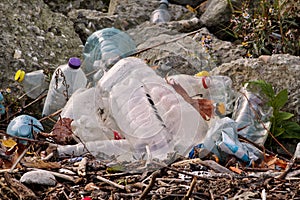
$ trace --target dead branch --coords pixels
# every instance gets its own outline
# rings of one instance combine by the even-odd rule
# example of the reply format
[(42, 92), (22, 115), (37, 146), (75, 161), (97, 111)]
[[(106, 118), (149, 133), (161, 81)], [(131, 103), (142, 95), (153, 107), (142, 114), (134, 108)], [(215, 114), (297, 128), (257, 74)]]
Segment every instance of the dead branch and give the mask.
[(97, 179), (106, 183), (114, 187), (118, 188), (122, 190), (125, 190), (125, 186), (121, 185), (118, 184), (114, 182), (100, 176), (97, 176)]
[(159, 170), (157, 171), (156, 171), (152, 173), (150, 181), (148, 185), (143, 192), (140, 197), (141, 200), (146, 198), (147, 194), (150, 192), (153, 187), (155, 183), (156, 178), (161, 174), (161, 171)]
[(189, 189), (187, 193), (184, 197), (183, 200), (188, 200), (191, 196), (194, 188), (197, 183), (197, 179), (195, 176), (192, 181)]

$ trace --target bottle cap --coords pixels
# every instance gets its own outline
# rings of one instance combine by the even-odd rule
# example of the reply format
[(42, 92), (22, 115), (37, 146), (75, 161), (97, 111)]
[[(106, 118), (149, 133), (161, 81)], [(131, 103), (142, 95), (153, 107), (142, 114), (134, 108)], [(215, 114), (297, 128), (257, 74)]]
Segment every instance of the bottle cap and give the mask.
[(209, 72), (204, 70), (204, 71), (199, 72), (196, 74), (195, 75), (196, 77), (209, 76), (210, 76)]
[(15, 75), (15, 81), (22, 82), (24, 79), (25, 75), (25, 71), (21, 70), (18, 70)]
[(31, 128), (27, 125), (23, 125), (19, 127), (18, 130), (18, 135), (19, 137), (28, 138), (32, 138), (31, 135), (32, 137)]
[(68, 64), (72, 69), (76, 69), (80, 68), (81, 64), (81, 63), (80, 59), (76, 57), (72, 57), (71, 59), (70, 57)]

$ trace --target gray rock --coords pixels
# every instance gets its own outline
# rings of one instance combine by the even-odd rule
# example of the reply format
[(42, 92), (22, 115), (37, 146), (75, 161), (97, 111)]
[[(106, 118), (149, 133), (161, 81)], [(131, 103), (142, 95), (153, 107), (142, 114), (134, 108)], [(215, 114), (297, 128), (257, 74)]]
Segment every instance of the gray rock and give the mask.
[(228, 1), (226, 0), (210, 0), (205, 11), (200, 18), (201, 23), (207, 27), (212, 27), (221, 24), (225, 24), (223, 23), (228, 22), (231, 15), (231, 12), (228, 5)]
[[(216, 66), (215, 65), (210, 56), (205, 50), (202, 46), (201, 43), (195, 40), (190, 36), (182, 37), (185, 35), (169, 28), (169, 24), (163, 25), (152, 25), (146, 22), (143, 26), (139, 26), (138, 28), (128, 31), (129, 34), (138, 45), (138, 49), (142, 49), (150, 47), (157, 44), (163, 44), (146, 51), (139, 54), (139, 57), (145, 59), (150, 66), (156, 66), (158, 67), (156, 71), (159, 75), (164, 76), (167, 74), (177, 74), (181, 73), (188, 74), (194, 74), (200, 71), (205, 70), (209, 71), (209, 70)], [(175, 40), (169, 43), (164, 43), (172, 40)]]
[(288, 102), (284, 109), (285, 110), (292, 113), (296, 116), (296, 120), (300, 123), (300, 87), (299, 89), (300, 81), (300, 57), (286, 54), (274, 54), (276, 55), (262, 57), (255, 59), (243, 59), (245, 58), (238, 59), (229, 63), (225, 63), (218, 67), (212, 70), (212, 74), (217, 74), (229, 76), (233, 81), (233, 85), (236, 90), (239, 91), (243, 84), (247, 81), (260, 79), (270, 83), (274, 88), (276, 92), (278, 92), (283, 89), (288, 89), (289, 98)]
[(40, 171), (33, 171), (27, 172), (21, 177), (20, 182), (27, 184), (36, 184), (40, 185), (55, 186), (56, 184), (56, 180), (54, 176), (50, 173), (46, 171), (38, 170)]
[[(54, 69), (59, 65), (67, 62), (70, 56), (76, 56), (81, 57), (82, 53), (81, 48), (78, 48), (82, 43), (80, 39), (73, 28), (73, 24), (68, 18), (61, 14), (53, 13), (49, 8), (42, 0), (24, 1), (18, 1), (2, 0), (0, 4), (0, 31), (0, 62), (1, 64), (0, 79), (1, 90), (9, 86), (14, 94), (22, 94), (23, 92), (16, 86), (20, 85), (14, 81), (14, 75), (17, 69), (20, 68), (28, 72), (36, 70), (39, 68), (48, 69)], [(51, 51), (60, 56), (52, 57), (49, 56)], [(23, 54), (14, 54), (17, 48)], [(49, 63), (49, 65), (44, 65), (44, 63)], [(23, 60), (20, 65), (20, 60)]]

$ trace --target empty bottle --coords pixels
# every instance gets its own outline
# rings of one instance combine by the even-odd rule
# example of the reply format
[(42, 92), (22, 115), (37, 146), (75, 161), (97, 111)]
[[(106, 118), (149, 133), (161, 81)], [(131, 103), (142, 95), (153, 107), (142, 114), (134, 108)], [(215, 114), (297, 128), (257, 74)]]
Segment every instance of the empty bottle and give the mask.
[(233, 106), (234, 96), (235, 98), (234, 92), (232, 88), (232, 82), (230, 78), (226, 76), (194, 76), (181, 74), (179, 75), (175, 75), (167, 77), (167, 81), (173, 81), (183, 87), (183, 88), (188, 94), (192, 98), (197, 99), (201, 99), (201, 98), (205, 99), (212, 100), (215, 108), (213, 113), (218, 116), (223, 116), (231, 111)]
[(151, 22), (156, 24), (158, 23), (162, 23), (169, 22), (171, 18), (170, 14), (168, 10), (169, 4), (167, 0), (161, 0), (158, 8), (152, 12), (151, 18)]
[(35, 99), (46, 91), (49, 85), (50, 84), (46, 81), (46, 77), (43, 70), (39, 70), (28, 73), (24, 73), (26, 72), (22, 70), (18, 70), (15, 75), (15, 80), (22, 84), (26, 93), (26, 95), (30, 97), (31, 98)]
[(91, 81), (95, 82), (101, 78), (105, 70), (109, 69), (109, 68), (119, 60), (126, 57), (135, 52), (136, 48), (135, 42), (131, 39), (129, 35), (122, 31), (118, 29), (114, 28), (105, 28), (95, 32), (90, 36), (88, 38), (84, 47), (83, 55), (84, 59), (82, 66), (83, 71), (87, 74), (91, 72), (98, 71)]
[[(27, 115), (20, 115), (12, 120), (9, 124), (6, 131), (9, 135), (25, 138), (33, 139), (33, 131), (38, 132), (36, 133), (43, 131), (44, 129), (41, 123), (35, 118), (31, 116)], [(27, 143), (26, 142), (22, 140), (19, 142), (25, 143)]]
[(0, 93), (0, 115), (6, 114), (5, 113), (5, 106), (3, 105), (4, 99), (4, 98), (1, 92)]
[(69, 59), (68, 64), (62, 65), (57, 68), (54, 73), (51, 80), (47, 96), (45, 102), (42, 114), (45, 116), (51, 114), (60, 109), (63, 108), (66, 103), (70, 97), (77, 89), (86, 87), (87, 79), (84, 73), (80, 67), (81, 63), (80, 58), (73, 57)]

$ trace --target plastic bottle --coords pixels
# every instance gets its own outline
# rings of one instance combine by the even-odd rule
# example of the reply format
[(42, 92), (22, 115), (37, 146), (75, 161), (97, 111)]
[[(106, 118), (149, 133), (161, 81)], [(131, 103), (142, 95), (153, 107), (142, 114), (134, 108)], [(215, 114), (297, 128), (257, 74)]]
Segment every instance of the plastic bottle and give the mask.
[(151, 22), (156, 24), (158, 23), (162, 23), (169, 22), (171, 18), (170, 14), (168, 10), (169, 4), (167, 0), (161, 0), (158, 8), (152, 12), (151, 17)]
[(114, 65), (101, 79), (98, 83), (96, 91), (103, 99), (107, 99), (107, 113), (104, 108), (104, 115), (111, 115), (115, 121), (124, 136), (131, 146), (136, 158), (140, 159), (144, 156), (147, 155), (153, 158), (164, 159), (169, 155), (167, 154), (176, 152), (185, 156), (193, 145), (204, 138), (207, 128), (207, 124), (197, 111), (187, 102), (168, 84), (151, 69), (143, 60), (133, 57), (129, 57), (121, 60)]
[[(6, 131), (9, 135), (25, 138), (33, 139), (33, 132), (31, 131), (40, 132), (44, 130), (44, 129), (41, 123), (35, 118), (31, 116), (27, 115), (20, 115), (12, 120), (9, 124)], [(25, 141), (20, 141), (23, 143), (25, 143)]]
[(5, 113), (5, 107), (2, 103), (4, 102), (4, 98), (1, 92), (0, 93), (0, 115), (6, 114)]
[(167, 81), (175, 81), (175, 83), (180, 84), (190, 97), (195, 99), (202, 98), (212, 100), (215, 107), (214, 113), (218, 116), (223, 116), (231, 111), (233, 106), (234, 96), (234, 92), (232, 88), (232, 82), (230, 78), (226, 76), (194, 76), (182, 74), (178, 75), (175, 75), (167, 77)]
[(235, 99), (235, 96), (234, 91), (232, 88), (232, 80), (227, 76), (204, 76), (203, 78), (202, 76), (204, 87), (209, 89), (209, 96), (206, 98), (213, 100), (213, 102), (216, 108), (215, 113), (220, 116), (223, 116), (232, 112), (233, 108), (233, 103)]
[(51, 114), (60, 109), (63, 108), (66, 103), (70, 97), (77, 89), (86, 87), (87, 79), (84, 73), (80, 67), (81, 63), (80, 58), (73, 57), (69, 59), (68, 64), (62, 65), (57, 68), (52, 76), (50, 84), (49, 89), (45, 102), (42, 114), (43, 116)]
[(22, 84), (27, 95), (28, 96), (31, 98), (35, 99), (36, 98), (46, 91), (49, 85), (50, 84), (46, 81), (46, 77), (43, 70), (39, 70), (28, 73), (24, 73), (26, 72), (22, 70), (18, 70), (15, 75), (15, 80)]
[(83, 55), (84, 59), (82, 66), (83, 71), (87, 74), (91, 72), (98, 71), (98, 72), (91, 81), (95, 82), (101, 78), (105, 70), (109, 68), (119, 60), (122, 58), (126, 57), (132, 53), (136, 51), (136, 47), (135, 43), (128, 34), (118, 29), (114, 28), (105, 28), (95, 32), (90, 36), (88, 38), (84, 47)]

